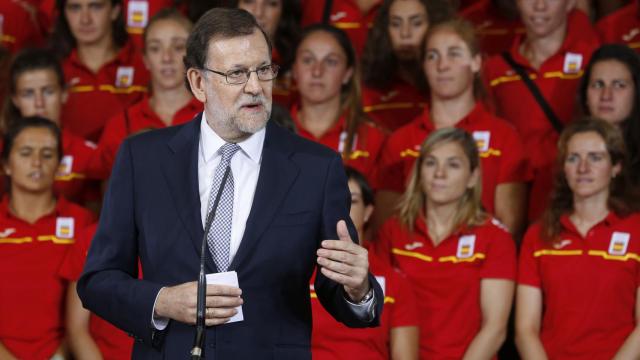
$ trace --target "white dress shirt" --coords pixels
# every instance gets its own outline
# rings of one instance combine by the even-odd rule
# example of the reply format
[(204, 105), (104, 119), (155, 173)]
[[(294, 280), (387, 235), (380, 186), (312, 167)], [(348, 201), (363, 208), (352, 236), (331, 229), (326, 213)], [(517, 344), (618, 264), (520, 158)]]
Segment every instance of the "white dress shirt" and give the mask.
[[(264, 128), (242, 141), (237, 143), (241, 149), (232, 158), (230, 164), (234, 182), (234, 193), (231, 238), (230, 243), (229, 264), (231, 264), (238, 249), (246, 227), (246, 223), (251, 209), (259, 175), (265, 132)], [(219, 149), (227, 142), (211, 129), (206, 120), (204, 112), (202, 118), (198, 154), (198, 181), (203, 229), (205, 225), (212, 183), (216, 169), (221, 160)]]

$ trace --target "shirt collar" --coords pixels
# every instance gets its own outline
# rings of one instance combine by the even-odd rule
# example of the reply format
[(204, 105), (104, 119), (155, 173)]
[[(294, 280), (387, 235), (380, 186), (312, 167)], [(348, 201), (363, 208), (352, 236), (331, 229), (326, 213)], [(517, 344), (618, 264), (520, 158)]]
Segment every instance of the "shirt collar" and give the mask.
[[(58, 217), (65, 213), (69, 205), (68, 201), (62, 196), (56, 196), (56, 205), (52, 212), (44, 215), (40, 218), (36, 220), (36, 222), (41, 220), (43, 218), (50, 216)], [(11, 213), (9, 204), (10, 200), (10, 197), (8, 193), (5, 193), (2, 197), (0, 201), (0, 218), (7, 218), (11, 217), (16, 219), (21, 220)]]
[[(131, 64), (136, 53), (136, 49), (133, 47), (133, 43), (131, 41), (127, 41), (122, 48), (120, 48), (116, 54), (116, 56), (102, 65), (99, 71), (105, 67), (114, 64), (118, 65), (123, 64)], [(77, 47), (74, 47), (71, 51), (68, 58), (70, 62), (78, 66), (85, 66), (80, 59), (77, 51)]]
[[(218, 155), (218, 150), (226, 143), (208, 124), (206, 120), (206, 113), (203, 112), (201, 123), (200, 148), (201, 154), (206, 164)], [(242, 141), (237, 143), (240, 147), (243, 153), (251, 160), (257, 164), (261, 164), (261, 157), (266, 131), (265, 127)]]
[[(613, 211), (610, 210), (605, 218), (599, 222), (594, 225), (591, 229), (594, 229), (598, 227), (605, 226), (612, 227), (617, 223), (621, 221), (622, 217), (617, 214)], [(568, 231), (573, 232), (579, 235), (579, 233), (575, 226), (570, 219), (570, 213), (566, 213), (560, 216), (560, 222), (563, 227)]]
[[(545, 64), (551, 59), (557, 56), (562, 56), (569, 51), (582, 39), (584, 35), (580, 28), (582, 26), (580, 17), (585, 15), (584, 14), (580, 14), (581, 10), (573, 10), (567, 15), (566, 34), (561, 46), (556, 53), (547, 59), (543, 64)], [(526, 42), (526, 33), (524, 33), (516, 36), (512, 45), (510, 52), (514, 59), (517, 63), (531, 67), (529, 62), (520, 52), (520, 47), (525, 40)]]

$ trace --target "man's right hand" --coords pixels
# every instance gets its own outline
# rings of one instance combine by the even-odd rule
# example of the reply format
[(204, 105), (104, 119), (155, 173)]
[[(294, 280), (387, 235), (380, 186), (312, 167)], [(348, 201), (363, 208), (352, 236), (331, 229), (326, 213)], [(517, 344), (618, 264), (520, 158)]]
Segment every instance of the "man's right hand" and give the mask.
[[(183, 323), (192, 324), (196, 324), (197, 304), (197, 281), (194, 281), (170, 287), (165, 287), (159, 292), (155, 306), (155, 316), (169, 318)], [(227, 322), (231, 317), (237, 313), (236, 307), (243, 304), (242, 298), (240, 297), (242, 292), (240, 288), (224, 285), (207, 285), (206, 294), (206, 301), (205, 322), (206, 326), (220, 325)]]

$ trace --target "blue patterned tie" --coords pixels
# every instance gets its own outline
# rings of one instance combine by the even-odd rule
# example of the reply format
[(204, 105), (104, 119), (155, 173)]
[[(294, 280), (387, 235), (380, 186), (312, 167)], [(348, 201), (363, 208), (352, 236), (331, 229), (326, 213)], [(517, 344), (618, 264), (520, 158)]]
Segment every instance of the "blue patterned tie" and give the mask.
[[(216, 264), (219, 272), (227, 271), (230, 263), (230, 246), (232, 223), (234, 188), (234, 180), (231, 168), (228, 177), (224, 186), (215, 216), (207, 236), (207, 241), (209, 249)], [(225, 143), (218, 152), (222, 154), (222, 158), (216, 169), (212, 183), (208, 202), (207, 215), (211, 212), (213, 205), (215, 199), (225, 172), (230, 163), (232, 157), (240, 148), (237, 144), (229, 143)]]

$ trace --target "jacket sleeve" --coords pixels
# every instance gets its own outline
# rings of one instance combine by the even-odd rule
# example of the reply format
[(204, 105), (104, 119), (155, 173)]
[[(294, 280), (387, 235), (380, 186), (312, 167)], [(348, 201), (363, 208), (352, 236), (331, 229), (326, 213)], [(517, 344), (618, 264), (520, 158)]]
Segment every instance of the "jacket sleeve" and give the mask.
[(125, 141), (120, 148), (109, 184), (108, 190), (105, 196), (99, 225), (90, 247), (82, 275), (77, 284), (77, 291), (83, 303), (83, 306), (127, 332), (139, 342), (143, 342), (155, 347), (160, 346), (159, 342), (162, 337), (160, 333), (152, 329), (151, 322), (153, 305), (161, 285), (138, 279), (138, 230), (135, 213), (135, 176), (130, 141)]
[[(357, 233), (349, 214), (351, 199), (344, 170), (341, 159), (336, 155), (331, 161), (325, 183), (324, 190), (324, 202), (322, 212), (322, 220), (320, 240), (329, 239), (338, 239), (336, 226), (339, 220), (345, 220), (353, 241), (357, 241)], [(325, 309), (337, 320), (349, 327), (372, 327), (379, 326), (384, 297), (380, 286), (373, 275), (369, 272), (369, 281), (374, 290), (375, 303), (374, 318), (368, 322), (358, 318), (346, 299), (346, 294), (343, 286), (329, 279), (318, 270), (314, 286), (318, 298)]]

